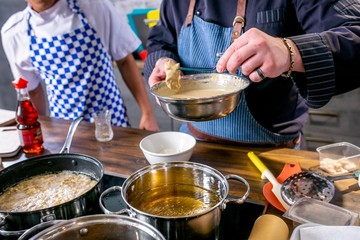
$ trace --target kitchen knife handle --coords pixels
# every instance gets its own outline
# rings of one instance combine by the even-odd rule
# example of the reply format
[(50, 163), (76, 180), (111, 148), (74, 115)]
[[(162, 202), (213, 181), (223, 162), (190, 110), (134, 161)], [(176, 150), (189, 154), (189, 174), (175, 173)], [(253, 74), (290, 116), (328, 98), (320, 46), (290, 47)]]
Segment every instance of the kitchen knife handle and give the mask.
[(262, 163), (262, 162), (255, 154), (254, 152), (248, 152), (248, 154), (247, 154), (249, 158), (258, 169), (262, 174), (265, 170), (269, 169)]

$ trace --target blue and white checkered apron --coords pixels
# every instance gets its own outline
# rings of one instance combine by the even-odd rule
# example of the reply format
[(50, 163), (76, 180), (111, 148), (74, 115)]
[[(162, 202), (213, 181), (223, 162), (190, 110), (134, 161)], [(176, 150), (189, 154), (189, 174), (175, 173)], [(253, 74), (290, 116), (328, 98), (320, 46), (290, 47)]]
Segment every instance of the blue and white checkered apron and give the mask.
[(101, 39), (97, 36), (96, 32), (87, 21), (85, 16), (76, 4), (76, 1), (68, 1), (69, 6), (73, 12), (79, 15), (83, 26), (69, 33), (48, 38), (37, 38), (35, 35), (30, 23), (30, 13), (28, 20), (28, 32), (31, 42), (30, 46), (31, 60), (33, 65), (38, 71), (46, 86), (51, 116), (57, 118), (72, 120), (82, 115), (86, 121), (93, 122), (92, 113), (102, 109), (109, 109), (112, 113), (111, 123), (115, 126), (130, 127), (123, 100), (115, 80), (112, 64), (111, 57), (106, 51)]
[[(192, 21), (189, 26), (183, 25), (179, 35), (178, 45), (178, 49), (181, 65), (185, 67), (201, 67), (210, 68), (216, 65), (217, 60), (216, 57), (217, 53), (224, 52), (231, 43), (231, 36), (233, 28), (226, 28), (203, 20), (195, 14)], [(294, 139), (298, 134), (290, 135), (283, 135), (269, 131), (257, 122), (250, 112), (244, 95), (245, 91), (241, 93), (241, 99), (239, 105), (232, 113), (225, 117), (214, 120), (198, 122), (191, 122), (192, 127), (203, 133), (216, 137), (236, 142), (247, 143), (280, 144)], [(181, 126), (180, 131), (191, 133), (186, 123)], [(204, 39), (209, 39), (204, 45)]]

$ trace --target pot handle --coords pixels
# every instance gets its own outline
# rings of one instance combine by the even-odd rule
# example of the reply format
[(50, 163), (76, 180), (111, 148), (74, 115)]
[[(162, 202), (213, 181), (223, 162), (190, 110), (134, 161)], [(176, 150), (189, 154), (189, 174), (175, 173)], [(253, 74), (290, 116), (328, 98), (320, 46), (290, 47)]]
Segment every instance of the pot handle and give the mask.
[(60, 149), (60, 153), (68, 153), (70, 152), (70, 148), (75, 131), (80, 122), (84, 119), (83, 118), (81, 115), (80, 117), (76, 118), (71, 124), (69, 128), (67, 136), (64, 144), (61, 150)]
[(243, 178), (237, 175), (231, 174), (227, 175), (224, 177), (228, 180), (231, 179), (236, 180), (241, 182), (245, 185), (247, 189), (244, 195), (240, 198), (227, 198), (224, 200), (224, 204), (226, 204), (230, 202), (233, 202), (238, 204), (242, 204), (247, 198), (250, 192), (250, 186), (248, 182)]
[(127, 209), (122, 209), (118, 211), (111, 211), (107, 209), (104, 205), (102, 200), (109, 194), (113, 192), (122, 192), (122, 187), (120, 186), (114, 186), (110, 187), (101, 193), (100, 197), (99, 198), (99, 205), (104, 214), (114, 214), (121, 215), (125, 214), (131, 217), (135, 217), (135, 215), (131, 210)]
[(56, 215), (54, 214), (47, 214), (49, 215), (42, 216), (40, 220), (42, 222), (47, 222), (56, 220)]
[(6, 217), (8, 216), (2, 216), (4, 215), (0, 214), (0, 227), (4, 226), (6, 223)]
[(10, 215), (6, 214), (7, 215), (0, 214), (0, 239), (4, 239), (2, 238), (5, 237), (5, 239), (17, 239), (23, 234), (25, 230), (12, 231), (2, 230), (2, 227), (6, 225), (7, 217)]

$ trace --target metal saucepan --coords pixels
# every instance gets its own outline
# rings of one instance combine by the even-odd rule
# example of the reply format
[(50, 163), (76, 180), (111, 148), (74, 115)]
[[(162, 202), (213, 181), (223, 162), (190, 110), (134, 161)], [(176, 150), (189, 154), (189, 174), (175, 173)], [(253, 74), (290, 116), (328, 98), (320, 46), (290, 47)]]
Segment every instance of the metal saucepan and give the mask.
[(103, 165), (96, 159), (87, 155), (77, 154), (70, 154), (69, 150), (74, 132), (82, 118), (78, 118), (72, 122), (64, 145), (59, 154), (50, 154), (36, 157), (25, 160), (8, 167), (0, 171), (0, 193), (5, 191), (8, 187), (13, 186), (25, 179), (47, 173), (52, 173), (64, 171), (64, 170), (87, 174), (98, 182), (94, 187), (75, 199), (59, 205), (52, 207), (35, 211), (21, 212), (9, 212), (0, 210), (0, 236), (9, 238), (18, 237), (26, 230), (42, 222), (58, 219), (68, 219), (88, 214), (92, 212), (98, 205), (98, 201), (101, 191), (101, 182), (103, 175)]
[(35, 232), (31, 236), (31, 231), (24, 233), (18, 240), (33, 240), (37, 239), (50, 240), (62, 240), (67, 239), (78, 240), (76, 239), (85, 240), (97, 240), (101, 239), (112, 240), (128, 240), (132, 239), (149, 240), (165, 240), (162, 234), (152, 226), (137, 219), (126, 216), (98, 214), (79, 217), (69, 220), (65, 220), (59, 223), (57, 223), (39, 232)]
[[(172, 240), (185, 239), (189, 240), (212, 239), (218, 239), (221, 213), (225, 209), (228, 202), (243, 203), (249, 194), (250, 187), (247, 181), (241, 177), (236, 175), (228, 175), (224, 176), (217, 170), (202, 164), (190, 162), (172, 162), (168, 163), (161, 163), (150, 165), (137, 171), (125, 180), (122, 187), (116, 186), (105, 190), (101, 195), (99, 201), (100, 206), (104, 212), (110, 214), (114, 213), (104, 207), (103, 203), (103, 199), (113, 191), (120, 191), (125, 203), (129, 209), (119, 211), (115, 214), (121, 214), (126, 212), (131, 216), (150, 224), (159, 230), (167, 240)], [(227, 198), (229, 188), (228, 179), (239, 181), (246, 186), (245, 194), (240, 198)]]
[[(227, 74), (211, 73), (213, 74), (198, 74), (182, 76), (180, 81), (181, 87), (178, 92), (167, 87), (165, 81), (154, 85), (150, 89), (152, 94), (157, 97), (163, 110), (171, 117), (178, 120), (187, 121), (204, 121), (211, 120), (227, 116), (229, 114), (238, 106), (240, 99), (240, 93), (250, 84), (249, 80), (243, 77)], [(223, 94), (204, 97), (195, 97), (183, 98), (173, 97), (174, 94), (179, 93), (183, 93), (197, 90), (223, 90)]]

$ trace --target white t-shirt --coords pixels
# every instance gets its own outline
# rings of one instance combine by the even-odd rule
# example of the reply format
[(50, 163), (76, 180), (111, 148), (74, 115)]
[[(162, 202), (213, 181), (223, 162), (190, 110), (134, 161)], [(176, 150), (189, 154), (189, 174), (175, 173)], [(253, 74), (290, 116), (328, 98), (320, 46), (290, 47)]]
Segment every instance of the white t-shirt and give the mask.
[[(31, 14), (30, 23), (34, 32), (36, 37), (50, 37), (67, 33), (82, 26), (79, 16), (73, 13), (69, 7), (66, 0), (59, 0), (56, 4), (46, 11), (39, 13), (33, 11), (29, 5), (23, 11), (16, 13), (10, 17), (1, 29), (2, 41), (3, 47), (12, 71), (14, 79), (22, 77), (28, 80), (28, 89), (32, 90), (36, 88), (41, 80), (40, 76), (31, 64), (29, 47), (30, 43), (30, 39), (28, 35), (28, 24), (27, 17), (29, 12)], [(125, 16), (120, 16), (118, 12), (109, 0), (78, 0), (78, 5), (89, 23), (96, 31), (113, 60), (120, 60), (137, 49), (141, 43), (139, 39), (131, 29), (126, 20)]]

